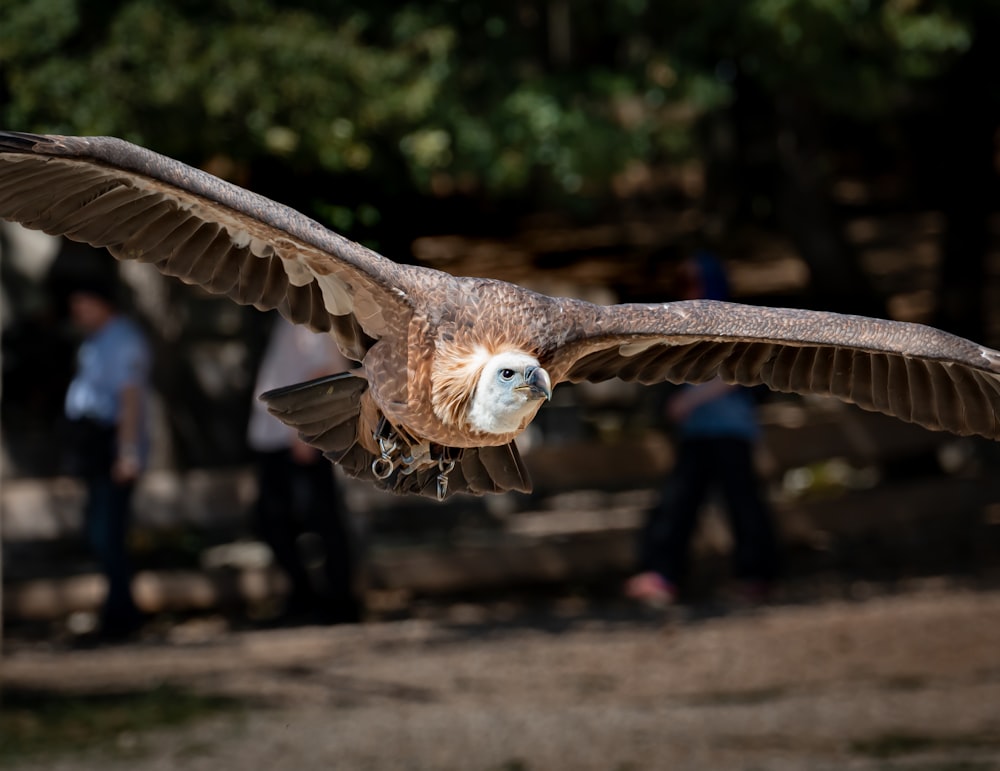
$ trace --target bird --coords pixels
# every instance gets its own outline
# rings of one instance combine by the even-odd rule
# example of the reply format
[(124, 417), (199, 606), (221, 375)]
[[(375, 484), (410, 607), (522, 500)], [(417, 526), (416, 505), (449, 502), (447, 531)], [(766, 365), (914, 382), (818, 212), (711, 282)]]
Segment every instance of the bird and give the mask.
[(763, 307), (709, 300), (597, 305), (579, 299), (547, 296), (499, 279), (455, 276), (429, 267), (395, 262), (327, 228), (300, 212), (178, 161), (117, 138), (44, 135), (0, 131), (0, 218), (107, 249), (117, 259), (151, 263), (165, 274), (262, 310), (275, 309), (291, 321), (332, 336), (354, 369), (263, 394), (269, 410), (351, 475), (393, 492), (444, 499), (458, 493), (530, 492), (531, 481), (515, 442), (559, 384), (618, 379), (642, 383), (723, 381), (802, 394), (823, 394), (935, 430), (1000, 439), (1000, 352), (925, 325), (821, 311)]

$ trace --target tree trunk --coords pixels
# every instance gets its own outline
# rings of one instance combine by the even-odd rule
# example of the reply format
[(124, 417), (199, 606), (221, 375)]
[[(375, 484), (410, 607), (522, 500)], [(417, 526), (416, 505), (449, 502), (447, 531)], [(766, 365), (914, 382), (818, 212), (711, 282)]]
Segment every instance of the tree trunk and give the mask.
[(886, 305), (860, 266), (857, 253), (846, 240), (843, 224), (830, 199), (831, 183), (823, 150), (821, 131), (814, 111), (802, 100), (789, 96), (780, 96), (777, 101), (776, 155), (778, 168), (775, 200), (777, 223), (791, 239), (812, 273), (811, 290), (818, 307), (843, 312), (886, 317)]
[(985, 296), (987, 280), (987, 258), (991, 245), (990, 217), (996, 203), (997, 177), (995, 158), (997, 151), (995, 138), (1000, 120), (1000, 102), (990, 88), (984, 87), (983, 76), (1000, 70), (1000, 36), (988, 26), (977, 26), (977, 37), (969, 51), (942, 82), (942, 98), (936, 114), (940, 129), (935, 138), (939, 143), (942, 199), (941, 204), (946, 224), (941, 251), (939, 297), (935, 324), (951, 332), (976, 340), (983, 340), (987, 326)]

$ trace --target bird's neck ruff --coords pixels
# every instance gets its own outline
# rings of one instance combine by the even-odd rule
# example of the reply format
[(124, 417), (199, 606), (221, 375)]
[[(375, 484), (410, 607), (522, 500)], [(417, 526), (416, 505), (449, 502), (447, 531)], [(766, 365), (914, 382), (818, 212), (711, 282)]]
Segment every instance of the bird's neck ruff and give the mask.
[(483, 368), (496, 352), (482, 345), (475, 345), (468, 347), (457, 345), (449, 345), (439, 350), (435, 358), (431, 377), (432, 395), (432, 405), (435, 415), (446, 425), (457, 428), (465, 428), (469, 409)]
[(439, 348), (434, 360), (431, 379), (432, 393), (431, 398), (433, 410), (437, 418), (450, 427), (469, 430), (469, 413), (484, 367), (496, 355), (506, 352), (523, 352), (522, 348), (509, 344), (486, 345), (477, 343), (469, 345), (452, 343)]

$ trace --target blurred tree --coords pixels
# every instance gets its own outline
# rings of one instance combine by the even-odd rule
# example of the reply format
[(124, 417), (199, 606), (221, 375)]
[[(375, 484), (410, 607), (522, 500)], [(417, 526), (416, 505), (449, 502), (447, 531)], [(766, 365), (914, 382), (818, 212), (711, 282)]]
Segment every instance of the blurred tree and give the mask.
[[(865, 283), (837, 232), (827, 195), (834, 160), (831, 115), (875, 125), (921, 98), (973, 53), (975, 41), (998, 17), (996, 1), (918, 2), (911, 0), (685, 0), (663, 5), (641, 0), (519, 0), (449, 0), (445, 2), (218, 0), (167, 4), (148, 0), (0, 0), (0, 100), (5, 125), (45, 131), (118, 135), (277, 194), (342, 228), (370, 236), (387, 204), (426, 193), (461, 193), (520, 200), (530, 207), (562, 196), (561, 205), (604, 197), (614, 176), (630, 163), (650, 165), (721, 152), (695, 131), (699, 117), (724, 114), (732, 124), (727, 174), (724, 218), (773, 216), (791, 235), (816, 274), (816, 285), (835, 305), (849, 301)], [(971, 87), (969, 97), (997, 99)]]

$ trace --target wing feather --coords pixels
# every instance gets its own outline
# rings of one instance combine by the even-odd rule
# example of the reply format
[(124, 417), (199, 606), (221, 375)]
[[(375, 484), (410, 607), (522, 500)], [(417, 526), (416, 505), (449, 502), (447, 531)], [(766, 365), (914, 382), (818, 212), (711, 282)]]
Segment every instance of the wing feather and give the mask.
[(723, 362), (720, 366), (720, 373), (724, 378), (733, 382), (750, 382), (764, 365), (774, 354), (774, 347), (768, 343), (740, 341), (734, 351), (735, 360)]
[(119, 233), (123, 231), (132, 232), (139, 231), (153, 220), (165, 213), (169, 206), (167, 202), (148, 197), (136, 199), (131, 197), (126, 193), (126, 200), (121, 206), (114, 217), (104, 220), (104, 227), (99, 227), (96, 222), (88, 234), (89, 242), (96, 247), (104, 247), (116, 243)]
[[(417, 274), (413, 268), (397, 264), (326, 229), (300, 213), (193, 168), (118, 139), (103, 137), (62, 137), (0, 132), (0, 217), (107, 249), (117, 258), (147, 261), (185, 282), (262, 309), (276, 308), (293, 322), (305, 324), (318, 331), (332, 331), (345, 355), (359, 360), (372, 342), (394, 330), (405, 329), (412, 311), (409, 299)], [(363, 313), (354, 314), (355, 294), (364, 299)]]
[(913, 422), (912, 396), (909, 384), (909, 375), (906, 358), (898, 356), (885, 356), (887, 367), (888, 383), (886, 389), (888, 400), (888, 412), (898, 416), (906, 422)]
[[(117, 246), (123, 258), (150, 262), (141, 236), (152, 223), (168, 215), (171, 207), (168, 201), (151, 196), (146, 196), (131, 201), (127, 208), (122, 211), (121, 215), (95, 223), (88, 234), (88, 243), (98, 247)], [(122, 242), (121, 233), (128, 233)]]
[(526, 493), (531, 491), (532, 485), (529, 473), (522, 460), (516, 445), (513, 442), (502, 446), (479, 448), (477, 454), (487, 474), (495, 483), (496, 491), (513, 490)]
[(777, 391), (827, 395), (934, 429), (1000, 439), (1000, 353), (924, 325), (813, 311), (756, 307), (704, 300), (655, 305), (575, 306), (564, 322), (580, 332), (568, 341), (564, 333), (546, 354), (546, 364), (556, 380), (599, 381), (615, 377), (642, 382), (699, 382), (716, 377), (749, 386), (764, 384)]

